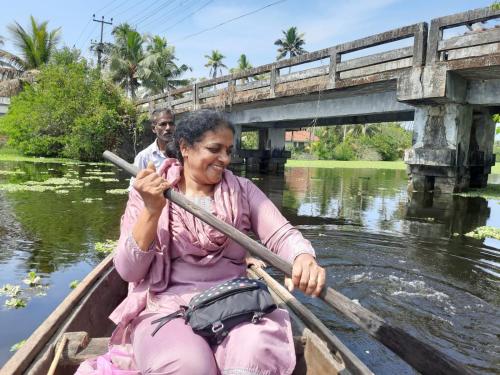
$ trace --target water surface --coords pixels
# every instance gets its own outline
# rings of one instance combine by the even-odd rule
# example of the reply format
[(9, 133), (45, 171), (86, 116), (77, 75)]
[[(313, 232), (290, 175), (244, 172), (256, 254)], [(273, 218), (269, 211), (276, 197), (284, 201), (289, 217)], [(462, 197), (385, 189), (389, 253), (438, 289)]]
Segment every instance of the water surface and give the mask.
[[(328, 284), (390, 322), (403, 328), (422, 340), (439, 348), (480, 373), (493, 374), (498, 369), (500, 322), (498, 312), (500, 304), (499, 241), (489, 239), (482, 241), (461, 236), (477, 227), (487, 225), (498, 227), (500, 222), (500, 201), (456, 196), (408, 195), (406, 172), (401, 170), (290, 168), (284, 176), (246, 175), (268, 195), (284, 214), (314, 245), (320, 262), (328, 270)], [(19, 171), (15, 174), (0, 174), (0, 183), (45, 180), (52, 177), (63, 177), (88, 183), (67, 187), (67, 194), (53, 191), (33, 192), (0, 192), (0, 284), (19, 284), (29, 271), (36, 271), (42, 278), (46, 295), (40, 296), (23, 285), (28, 302), (25, 309), (11, 310), (3, 306), (6, 296), (0, 296), (0, 366), (9, 358), (11, 345), (29, 336), (70, 291), (69, 282), (82, 279), (103, 257), (95, 253), (93, 243), (117, 238), (119, 221), (127, 196), (107, 194), (106, 190), (126, 187), (128, 183), (125, 175), (111, 166), (17, 162), (0, 162), (0, 170)], [(375, 373), (412, 374), (413, 370), (354, 325), (334, 313), (319, 300), (306, 299), (299, 296)], [(105, 182), (87, 178), (92, 176), (119, 180)]]

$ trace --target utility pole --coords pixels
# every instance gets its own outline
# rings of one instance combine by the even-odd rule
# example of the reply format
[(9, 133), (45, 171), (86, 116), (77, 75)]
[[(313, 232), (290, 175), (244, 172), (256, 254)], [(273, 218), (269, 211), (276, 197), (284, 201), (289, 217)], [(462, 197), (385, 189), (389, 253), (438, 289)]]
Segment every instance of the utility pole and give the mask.
[(103, 15), (101, 20), (95, 19), (95, 14), (93, 14), (93, 21), (96, 22), (101, 23), (100, 41), (97, 46), (98, 64), (99, 68), (101, 68), (101, 55), (103, 51), (103, 30), (104, 24), (112, 25), (113, 18), (111, 18), (109, 22), (104, 20), (104, 16)]

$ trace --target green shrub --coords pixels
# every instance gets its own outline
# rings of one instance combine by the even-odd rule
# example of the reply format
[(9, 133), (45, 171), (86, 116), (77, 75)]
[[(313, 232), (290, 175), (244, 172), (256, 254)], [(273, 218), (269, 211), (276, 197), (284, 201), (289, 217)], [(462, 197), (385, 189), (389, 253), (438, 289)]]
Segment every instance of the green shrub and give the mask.
[(125, 127), (123, 119), (126, 116), (135, 118), (135, 108), (123, 98), (118, 89), (112, 84), (102, 80), (97, 70), (89, 68), (85, 62), (71, 62), (71, 58), (61, 59), (61, 63), (54, 62), (43, 67), (35, 82), (18, 95), (12, 98), (8, 113), (0, 119), (0, 131), (9, 137), (8, 144), (29, 156), (41, 156), (66, 157), (89, 161), (101, 159), (102, 152), (106, 149), (114, 149), (123, 135), (122, 127)]
[(343, 142), (339, 144), (333, 149), (333, 159), (338, 160), (347, 161), (354, 160), (356, 159), (356, 155), (351, 144), (347, 142)]
[(381, 127), (380, 131), (369, 138), (369, 143), (380, 155), (383, 161), (393, 161), (402, 157), (405, 149), (409, 148), (411, 145), (411, 133), (403, 129), (398, 124), (389, 124)]

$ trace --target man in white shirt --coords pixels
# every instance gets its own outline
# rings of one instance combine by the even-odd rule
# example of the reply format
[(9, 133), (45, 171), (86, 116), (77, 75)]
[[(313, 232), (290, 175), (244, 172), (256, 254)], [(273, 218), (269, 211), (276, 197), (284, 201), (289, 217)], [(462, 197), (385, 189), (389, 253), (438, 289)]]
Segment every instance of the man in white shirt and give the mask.
[[(151, 124), (153, 133), (156, 134), (156, 139), (152, 144), (137, 154), (134, 160), (134, 165), (138, 167), (141, 170), (146, 168), (149, 161), (153, 162), (157, 170), (168, 156), (169, 157), (175, 158), (172, 149), (173, 134), (175, 129), (175, 114), (169, 109), (163, 108), (154, 110), (152, 114), (152, 120)], [(131, 178), (129, 189), (133, 188), (134, 178)]]

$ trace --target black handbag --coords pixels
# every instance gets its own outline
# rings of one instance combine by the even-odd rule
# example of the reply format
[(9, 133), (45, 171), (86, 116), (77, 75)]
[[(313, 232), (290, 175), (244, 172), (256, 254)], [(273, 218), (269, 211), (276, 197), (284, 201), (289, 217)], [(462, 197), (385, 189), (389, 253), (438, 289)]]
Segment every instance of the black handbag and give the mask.
[(152, 337), (162, 327), (174, 318), (182, 318), (189, 324), (195, 333), (206, 338), (210, 344), (215, 345), (221, 343), (233, 327), (244, 322), (251, 322), (256, 325), (264, 315), (274, 311), (277, 307), (265, 283), (259, 280), (240, 277), (222, 283), (194, 296), (188, 306), (182, 306), (178, 311), (155, 320), (150, 323), (157, 325), (152, 333)]

